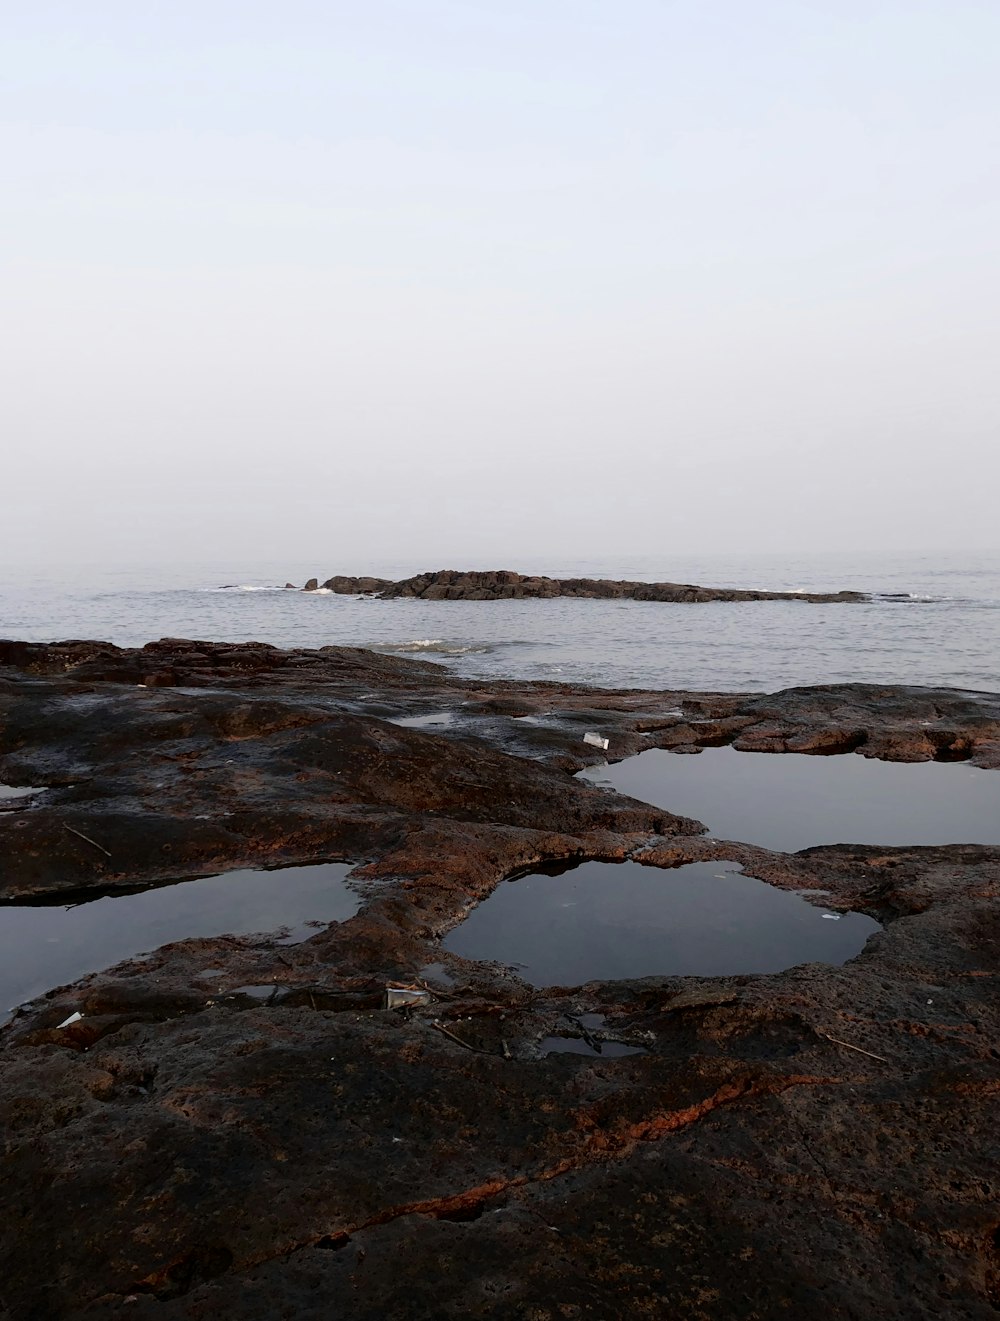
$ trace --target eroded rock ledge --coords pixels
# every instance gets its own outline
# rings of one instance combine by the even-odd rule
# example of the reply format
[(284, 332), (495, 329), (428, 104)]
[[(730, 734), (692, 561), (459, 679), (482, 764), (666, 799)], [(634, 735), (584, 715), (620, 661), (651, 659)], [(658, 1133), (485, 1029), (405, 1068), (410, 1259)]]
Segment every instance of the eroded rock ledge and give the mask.
[[(758, 696), (602, 690), (462, 680), (441, 667), (338, 648), (307, 651), (167, 640), (133, 651), (98, 643), (0, 644), (0, 780), (52, 787), (0, 816), (0, 875), (6, 898), (75, 897), (238, 866), (346, 858), (366, 896), (358, 915), (293, 946), (266, 935), (177, 942), (27, 1004), (0, 1033), (0, 1315), (7, 1321), (136, 1317), (144, 1321), (495, 1316), (502, 1321), (630, 1318), (994, 1318), (1000, 1303), (998, 1096), (1000, 1092), (1000, 848), (820, 847), (789, 855), (703, 836), (699, 823), (582, 785), (568, 774), (596, 756), (581, 733), (600, 727), (617, 757), (647, 746), (855, 752), (888, 758), (1000, 760), (1000, 696), (849, 684)], [(637, 860), (654, 867), (726, 857), (778, 887), (821, 893), (825, 909), (866, 911), (885, 925), (858, 958), (838, 969), (810, 964), (770, 976), (642, 979), (538, 991), (509, 969), (444, 954), (436, 941), (505, 876), (543, 860), (570, 856)], [(642, 1045), (649, 1054), (617, 1058), (539, 1054), (547, 1033), (580, 1034), (580, 1015), (604, 1015), (598, 1038)], [(408, 1018), (381, 1009), (387, 980), (423, 981), (435, 1001)], [(455, 717), (444, 732), (390, 723), (445, 709)]]
[(685, 603), (791, 600), (815, 603), (856, 602), (869, 599), (867, 594), (854, 591), (832, 593), (776, 592), (704, 587), (690, 584), (578, 578), (562, 579), (533, 575), (522, 575), (511, 570), (471, 571), (442, 570), (422, 574), (398, 581), (369, 577), (334, 576), (321, 583), (311, 578), (303, 590), (314, 591), (321, 588), (340, 594), (374, 594), (382, 599), (417, 598), (428, 600), (486, 600), (567, 597)]

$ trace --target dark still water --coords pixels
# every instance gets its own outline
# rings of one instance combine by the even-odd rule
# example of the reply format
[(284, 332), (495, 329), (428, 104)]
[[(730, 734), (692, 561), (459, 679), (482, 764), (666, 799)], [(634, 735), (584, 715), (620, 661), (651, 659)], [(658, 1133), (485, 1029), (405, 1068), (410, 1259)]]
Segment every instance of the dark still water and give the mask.
[(838, 756), (744, 753), (726, 747), (705, 749), (699, 755), (678, 755), (655, 748), (613, 765), (588, 768), (579, 777), (705, 823), (713, 837), (743, 841), (782, 851), (793, 851), (818, 844), (937, 845), (956, 843), (1000, 844), (1000, 772), (983, 770), (961, 763), (886, 763), (851, 754)]
[(841, 964), (858, 953), (880, 924), (861, 914), (830, 915), (801, 897), (742, 874), (734, 864), (716, 862), (691, 864), (667, 870), (626, 863), (587, 862), (557, 875), (536, 874), (500, 884), (443, 942), (445, 948), (466, 958), (516, 964), (519, 975), (536, 986), (575, 985), (590, 981), (661, 975), (711, 976), (776, 972), (808, 961)]
[(194, 937), (280, 931), (289, 943), (308, 938), (319, 924), (349, 919), (357, 910), (361, 899), (345, 882), (353, 864), (327, 863), (268, 871), (237, 870), (221, 875), (154, 888), (130, 895), (107, 897), (70, 907), (21, 905), (0, 907), (0, 1019), (19, 1004), (58, 986), (171, 942)]

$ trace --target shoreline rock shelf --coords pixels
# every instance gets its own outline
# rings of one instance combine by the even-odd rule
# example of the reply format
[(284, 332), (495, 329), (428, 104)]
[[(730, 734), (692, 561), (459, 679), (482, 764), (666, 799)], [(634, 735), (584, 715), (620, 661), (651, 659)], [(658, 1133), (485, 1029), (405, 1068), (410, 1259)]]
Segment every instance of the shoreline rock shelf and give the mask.
[(846, 590), (834, 593), (784, 592), (706, 587), (690, 584), (583, 578), (561, 579), (535, 575), (522, 575), (511, 570), (473, 571), (443, 570), (421, 574), (399, 581), (368, 577), (333, 576), (321, 583), (317, 578), (309, 579), (302, 591), (326, 590), (338, 594), (370, 594), (382, 599), (416, 598), (426, 600), (468, 600), (547, 599), (562, 597), (593, 599), (627, 599), (652, 602), (683, 603), (762, 601), (802, 601), (810, 603), (860, 602), (870, 599), (866, 593)]
[[(503, 1321), (566, 1316), (809, 1317), (993, 1317), (1000, 1297), (997, 1041), (1000, 1036), (1000, 847), (830, 845), (789, 853), (705, 836), (699, 822), (574, 780), (572, 772), (605, 758), (582, 734), (600, 728), (615, 760), (651, 746), (693, 750), (712, 746), (1000, 765), (1000, 695), (898, 686), (833, 685), (761, 695), (636, 691), (465, 679), (440, 666), (337, 647), (309, 650), (165, 639), (135, 650), (81, 640), (50, 645), (0, 641), (0, 780), (48, 787), (36, 802), (0, 816), (0, 896), (6, 903), (67, 902), (225, 870), (338, 860), (352, 864), (360, 910), (294, 945), (266, 933), (178, 941), (23, 1004), (0, 1030), (0, 1310), (7, 1317), (155, 1321), (491, 1316)], [(534, 988), (512, 967), (461, 958), (440, 941), (506, 878), (575, 859), (638, 862), (651, 869), (712, 862), (809, 897), (832, 915), (863, 911), (884, 927), (843, 967), (806, 964), (765, 976), (669, 977)], [(386, 985), (426, 989), (431, 1004), (387, 1010)], [(445, 710), (454, 718), (437, 727), (391, 723)], [(583, 1042), (588, 1053), (546, 1052), (553, 1040)]]

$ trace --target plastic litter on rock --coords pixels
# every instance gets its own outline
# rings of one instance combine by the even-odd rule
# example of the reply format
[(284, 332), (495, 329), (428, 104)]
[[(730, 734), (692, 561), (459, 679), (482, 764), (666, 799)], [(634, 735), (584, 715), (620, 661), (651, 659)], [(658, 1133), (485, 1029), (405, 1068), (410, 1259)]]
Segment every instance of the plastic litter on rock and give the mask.
[(606, 750), (609, 748), (609, 739), (602, 736), (595, 732), (586, 732), (583, 737), (584, 743)]
[(81, 1020), (84, 1016), (79, 1012), (75, 1012), (58, 1025), (56, 1030), (65, 1028)]
[(427, 990), (402, 986), (385, 986), (385, 1010), (395, 1010), (430, 1005), (432, 996)]

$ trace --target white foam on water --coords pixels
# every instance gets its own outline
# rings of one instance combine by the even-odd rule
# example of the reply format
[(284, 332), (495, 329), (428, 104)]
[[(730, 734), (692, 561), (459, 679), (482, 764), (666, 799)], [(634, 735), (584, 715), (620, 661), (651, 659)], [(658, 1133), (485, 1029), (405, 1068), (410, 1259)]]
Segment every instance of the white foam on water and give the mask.
[(227, 584), (225, 585), (199, 588), (194, 590), (205, 593), (233, 592), (256, 593), (282, 593), (295, 590), (276, 585)]
[(402, 653), (431, 653), (447, 655), (481, 654), (490, 652), (494, 649), (492, 645), (484, 642), (468, 642), (450, 641), (443, 639), (416, 639), (411, 641), (396, 643), (373, 643), (373, 650)]

